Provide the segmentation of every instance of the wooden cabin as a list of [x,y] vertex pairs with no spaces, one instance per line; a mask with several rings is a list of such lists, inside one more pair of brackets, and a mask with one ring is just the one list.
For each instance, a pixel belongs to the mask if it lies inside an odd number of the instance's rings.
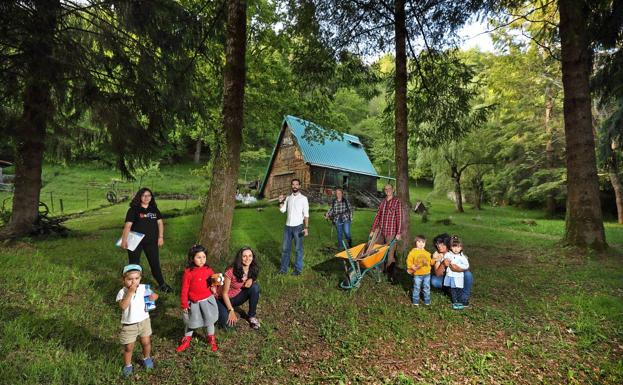
[[[259,190],[259,196],[268,199],[273,199],[282,194],[290,193],[291,179],[296,178],[301,179],[303,191],[328,195],[332,195],[335,188],[340,187],[352,193],[375,195],[378,175],[358,137],[344,133],[341,138],[330,135],[336,133],[315,124],[293,116],[286,116],[284,120],[265,175]],[[312,130],[316,138],[320,135],[325,137],[324,141],[306,137],[305,133],[306,129]]]

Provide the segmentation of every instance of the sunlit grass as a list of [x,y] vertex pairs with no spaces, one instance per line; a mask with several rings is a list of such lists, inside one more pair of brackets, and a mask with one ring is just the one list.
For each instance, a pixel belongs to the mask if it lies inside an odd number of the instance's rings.
[[[178,355],[174,350],[183,332],[178,295],[162,295],[152,319],[156,371],[147,375],[140,367],[130,383],[180,384],[217,382],[224,384],[256,383],[277,384],[344,383],[397,384],[474,382],[479,383],[622,383],[623,305],[623,270],[620,253],[615,249],[604,255],[588,254],[563,248],[559,242],[564,230],[563,220],[547,220],[538,212],[498,206],[455,214],[452,203],[422,187],[412,189],[431,205],[427,223],[412,214],[412,234],[422,233],[430,239],[442,231],[461,235],[476,279],[471,310],[452,312],[445,294],[433,290],[431,308],[410,306],[410,278],[401,272],[401,284],[396,286],[366,278],[358,292],[345,292],[337,288],[342,275],[342,264],[332,257],[336,247],[335,232],[322,216],[326,207],[312,206],[309,237],[305,241],[305,269],[302,277],[277,276],[284,217],[273,204],[262,209],[244,208],[236,209],[231,244],[232,251],[245,244],[257,249],[261,268],[260,332],[252,332],[243,320],[235,333],[216,332],[221,352],[213,355],[199,337],[188,351]],[[0,247],[0,384],[97,384],[124,383],[120,378],[121,357],[116,335],[120,314],[113,298],[120,287],[119,271],[128,258],[113,242],[119,237],[127,203],[100,209],[66,222],[71,231],[67,238],[27,239]],[[166,217],[165,246],[160,254],[165,277],[178,291],[187,248],[195,242],[202,216],[191,211],[197,202],[160,200],[159,204]],[[357,210],[352,228],[355,243],[366,240],[375,210]],[[623,232],[619,226],[608,222],[606,229],[610,244],[623,244]],[[228,262],[210,259],[210,263],[220,272]],[[534,220],[536,224],[521,223],[525,219]],[[141,357],[137,347],[134,359]]]

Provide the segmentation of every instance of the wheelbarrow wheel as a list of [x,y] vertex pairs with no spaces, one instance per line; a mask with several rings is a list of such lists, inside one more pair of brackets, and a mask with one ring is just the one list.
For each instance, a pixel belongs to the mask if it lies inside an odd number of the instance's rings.
[[47,205],[43,202],[40,201],[38,207],[38,211],[39,217],[47,217],[47,216],[49,213],[49,209]]
[[113,191],[108,191],[106,194],[106,198],[109,203],[113,204],[117,202],[117,197],[115,192]]

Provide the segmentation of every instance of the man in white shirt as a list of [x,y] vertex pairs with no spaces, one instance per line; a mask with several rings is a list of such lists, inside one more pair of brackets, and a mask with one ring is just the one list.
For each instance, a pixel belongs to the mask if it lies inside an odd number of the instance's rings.
[[309,206],[307,198],[299,192],[301,181],[296,178],[291,180],[291,186],[292,194],[285,197],[283,194],[279,196],[279,208],[281,212],[287,214],[287,218],[284,233],[282,251],[281,266],[279,272],[281,274],[287,274],[290,264],[292,240],[294,240],[296,257],[294,268],[293,275],[301,275],[303,267],[303,236],[308,236]]

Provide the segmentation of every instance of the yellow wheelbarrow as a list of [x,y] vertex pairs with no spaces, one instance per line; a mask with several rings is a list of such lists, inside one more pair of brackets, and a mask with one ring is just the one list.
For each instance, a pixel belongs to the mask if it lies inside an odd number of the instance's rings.
[[344,281],[340,282],[339,286],[343,289],[349,290],[358,288],[365,275],[369,272],[374,272],[376,277],[377,282],[381,282],[381,276],[382,266],[395,242],[394,238],[390,243],[386,245],[373,243],[375,244],[370,245],[371,242],[360,244],[348,249],[344,243],[345,250],[335,255],[335,257],[342,259],[344,263],[346,273],[346,277]]

